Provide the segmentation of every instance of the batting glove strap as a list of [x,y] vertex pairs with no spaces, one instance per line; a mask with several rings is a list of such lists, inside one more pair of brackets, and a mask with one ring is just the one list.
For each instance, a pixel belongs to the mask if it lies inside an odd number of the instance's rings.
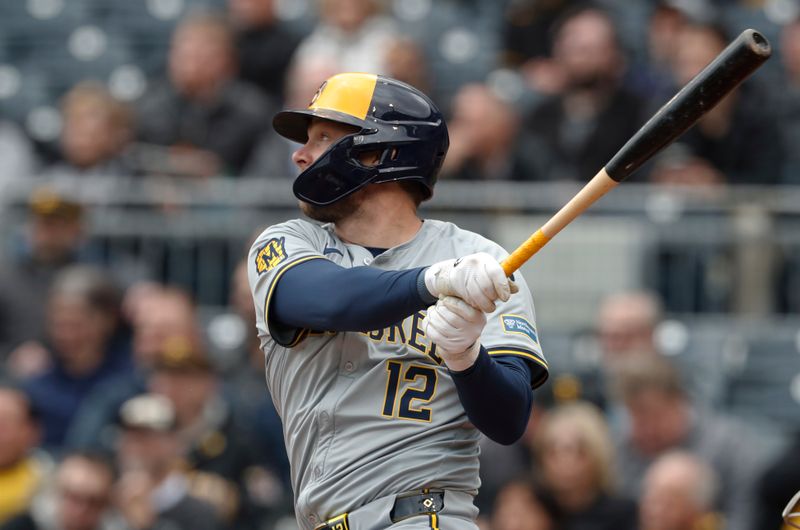
[[438,299],[438,297],[432,294],[426,285],[426,274],[430,267],[421,270],[417,278],[417,283],[416,285],[418,294],[423,303],[427,305],[432,305],[436,303]]
[[511,295],[512,287],[502,268],[496,259],[487,253],[476,253],[454,260],[447,260],[433,264],[425,272],[425,284],[429,292],[438,298],[445,296],[454,296],[462,299],[470,305],[488,313],[495,310],[495,300],[507,301]]
[[426,316],[422,323],[422,328],[426,336],[437,345],[437,352],[451,371],[463,371],[473,365],[480,351],[480,336],[486,324],[486,314],[471,306],[459,298],[448,296],[439,300],[436,304],[428,309]]

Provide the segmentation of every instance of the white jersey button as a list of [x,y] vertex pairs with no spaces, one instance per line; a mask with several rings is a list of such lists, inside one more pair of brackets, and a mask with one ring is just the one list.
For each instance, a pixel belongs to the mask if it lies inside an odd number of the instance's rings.
[[312,525],[316,525],[318,521],[318,518],[314,515],[312,514],[308,516],[308,520]]
[[344,364],[344,368],[347,372],[351,372],[353,371],[355,366],[353,365],[355,364],[350,361],[348,361]]

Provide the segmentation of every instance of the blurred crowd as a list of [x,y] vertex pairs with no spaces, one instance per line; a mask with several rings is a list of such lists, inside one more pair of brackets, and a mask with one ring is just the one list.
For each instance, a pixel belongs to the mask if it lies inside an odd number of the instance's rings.
[[[794,0],[654,0],[632,4],[618,0],[598,0],[592,3],[565,0],[443,1],[319,0],[299,3],[294,12],[279,0],[177,0],[171,9],[152,1],[136,8],[91,0],[81,0],[72,8],[87,25],[65,22],[69,51],[61,60],[53,50],[40,51],[33,30],[45,22],[31,24],[31,37],[0,37],[0,163],[0,175],[6,178],[34,175],[141,175],[286,177],[293,174],[289,144],[270,131],[271,117],[280,106],[305,107],[321,81],[338,71],[365,71],[385,74],[413,84],[430,93],[449,118],[452,143],[443,178],[542,181],[584,181],[590,178],[651,114],[709,62],[746,26],[756,26],[770,38],[777,57],[700,121],[696,127],[637,175],[641,180],[709,187],[731,184],[792,184],[800,181],[795,143],[800,133],[800,9]],[[63,0],[31,0],[0,9],[10,26],[27,16],[47,20],[66,16]],[[156,31],[148,37],[141,27],[151,11],[152,25],[174,16],[162,48]],[[99,60],[104,52],[132,58],[121,73]],[[64,83],[84,70],[88,78]],[[32,84],[32,71],[45,81]]]
[[[284,433],[264,383],[263,366],[244,261],[231,276],[226,334],[232,341],[223,352],[213,346],[189,291],[142,280],[131,282],[81,252],[82,206],[50,192],[39,192],[31,201],[24,258],[0,270],[0,530],[68,530],[223,529],[284,530],[294,528],[289,470],[283,445]],[[612,293],[599,305],[593,337],[600,357],[594,369],[581,372],[553,370],[550,381],[536,393],[534,410],[525,436],[510,447],[484,440],[482,450],[481,529],[486,530],[781,530],[781,511],[800,484],[800,438],[794,425],[755,424],[714,405],[701,390],[703,382],[665,355],[655,335],[665,319],[660,299],[649,291]],[[549,352],[546,329],[542,343]]]
[[[93,176],[104,178],[166,176],[194,179],[292,177],[291,144],[271,132],[271,117],[279,107],[305,107],[323,80],[339,71],[371,71],[401,79],[430,93],[448,116],[452,144],[441,179],[585,182],[665,102],[748,24],[766,32],[777,56],[635,177],[639,180],[709,189],[732,184],[800,184],[800,18],[800,4],[792,0],[598,1],[590,4],[564,0],[439,0],[197,1],[204,9],[183,9],[185,2],[31,0],[0,6],[0,18],[22,8],[44,20],[72,11],[118,21],[109,29],[108,47],[148,9],[161,24],[172,16],[166,41],[138,50],[145,76],[86,76],[66,85],[44,81],[44,96],[24,114],[19,97],[38,98],[24,75],[9,90],[10,71],[51,74],[22,44],[0,36],[0,74],[0,180]],[[244,262],[225,279],[230,298],[221,334],[229,338],[225,348],[213,347],[199,308],[187,289],[152,281],[135,266],[109,268],[87,243],[86,208],[66,193],[42,187],[31,196],[24,230],[0,264],[0,530],[292,529],[292,496],[281,425],[267,391]],[[702,399],[697,380],[661,352],[654,333],[664,317],[661,299],[649,292],[624,292],[608,297],[599,308],[594,333],[602,357],[590,373],[555,373],[539,393],[525,438],[510,447],[484,443],[480,503],[483,530],[780,530],[782,508],[800,486],[800,441],[790,424],[778,432],[756,427]],[[88,37],[66,51],[80,58],[93,41]],[[40,111],[49,104],[59,109],[56,117]],[[72,71],[54,68],[66,80]]]

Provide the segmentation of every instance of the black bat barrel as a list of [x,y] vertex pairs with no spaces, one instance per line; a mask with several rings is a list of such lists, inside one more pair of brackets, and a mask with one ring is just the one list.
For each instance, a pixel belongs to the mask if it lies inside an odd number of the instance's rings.
[[708,65],[685,86],[652,117],[642,127],[614,156],[605,167],[607,173],[614,180],[620,183],[650,158],[682,134],[769,58],[772,51],[770,44],[763,35],[752,29],[746,29],[734,40]]

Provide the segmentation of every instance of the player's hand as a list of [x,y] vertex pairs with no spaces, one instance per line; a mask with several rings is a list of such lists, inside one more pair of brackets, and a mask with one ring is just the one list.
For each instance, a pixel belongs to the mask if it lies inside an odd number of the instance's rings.
[[422,330],[429,339],[437,345],[437,351],[450,369],[454,371],[462,371],[472,366],[477,358],[480,348],[480,336],[486,324],[486,314],[482,311],[471,306],[461,299],[451,296],[446,296],[438,301],[435,305],[428,308],[426,316],[422,322]]
[[506,276],[502,268],[496,259],[487,253],[476,253],[454,260],[447,260],[433,264],[425,272],[425,283],[427,288],[432,295],[438,298],[445,296],[454,296],[460,298],[468,304],[487,313],[495,311],[495,300],[507,301],[512,293],[516,291],[516,287]]

